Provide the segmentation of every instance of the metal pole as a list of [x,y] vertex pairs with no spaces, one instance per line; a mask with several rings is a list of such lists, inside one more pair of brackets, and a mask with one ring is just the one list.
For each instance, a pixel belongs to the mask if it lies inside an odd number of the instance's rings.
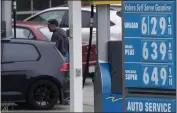
[[30,6],[31,12],[33,12],[31,15],[35,14],[34,13],[33,11],[34,11],[34,4],[33,6],[34,2],[35,1],[31,0],[31,5]]
[[[177,16],[177,0],[175,2],[176,2],[176,4],[175,4],[175,9],[176,9],[176,16]],[[176,21],[176,27],[175,28],[176,28],[176,36],[177,36],[177,20],[175,20]],[[177,46],[176,46],[176,53],[175,54],[177,54]],[[177,108],[177,101],[176,101],[176,108]],[[177,38],[176,38],[176,44],[177,44]],[[176,64],[176,70],[177,70],[177,64]],[[177,83],[176,83],[176,88],[177,88]],[[176,95],[176,100],[177,100],[177,95]],[[176,77],[176,81],[177,81],[177,77]],[[176,90],[176,94],[177,94],[177,90]],[[176,113],[177,113],[177,109],[176,109]],[[175,73],[175,76],[177,72]],[[177,56],[176,56],[177,57]],[[176,58],[177,59],[177,58]]]
[[103,110],[103,100],[102,102],[103,96],[103,89],[101,88],[103,84],[101,82],[101,71],[99,74],[98,68],[100,68],[99,65],[100,67],[99,63],[103,62],[102,61],[107,63],[108,61],[107,47],[108,41],[110,38],[110,5],[99,5],[97,6],[96,7],[97,24],[96,34],[97,34],[96,44],[97,46],[97,59],[98,57],[97,65],[97,69],[96,73],[98,73],[93,77],[95,77],[94,84],[94,112],[102,112]]
[[72,1],[68,1],[69,7],[69,24],[70,32],[69,37],[70,37],[69,41],[70,45],[69,47],[70,55],[70,111],[73,112],[83,112],[83,98],[82,81],[82,46],[81,29],[81,1],[74,1],[70,0]]
[[11,27],[12,21],[12,1],[8,0],[10,1],[2,1],[2,13],[1,11],[2,15],[2,21],[5,21],[6,23],[6,37],[11,37],[12,35],[12,25]]
[[107,43],[110,38],[110,5],[98,5],[97,7],[96,5],[97,21],[97,46],[98,58],[99,60],[107,62],[108,60],[107,47]]

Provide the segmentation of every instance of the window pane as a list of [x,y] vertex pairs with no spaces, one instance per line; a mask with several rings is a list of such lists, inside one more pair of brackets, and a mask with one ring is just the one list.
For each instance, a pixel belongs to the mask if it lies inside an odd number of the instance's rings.
[[67,4],[67,1],[63,0],[52,0],[52,7],[54,7],[59,6],[65,3],[66,2]]
[[66,11],[66,13],[64,17],[61,22],[60,27],[64,28],[68,28],[69,26],[69,18],[68,11]]
[[51,41],[51,38],[53,33],[49,31],[50,30],[46,27],[41,28],[39,29],[42,34],[44,35],[47,40]]
[[39,55],[36,49],[33,45],[25,44],[9,43],[4,43],[3,46],[3,57],[2,61],[5,62],[11,62],[26,61],[33,61],[38,59],[39,57]]
[[35,10],[43,10],[47,8],[49,8],[49,0],[33,0],[34,11]]
[[[19,38],[23,38],[27,39],[31,37],[33,36],[29,36],[32,34],[31,33],[28,29],[22,28],[16,28],[16,37]],[[14,37],[14,29],[12,29],[12,33]],[[34,39],[34,36],[33,37]]]
[[19,14],[21,15],[17,15],[17,20],[23,20],[29,17],[30,16],[32,15],[30,14]]
[[17,11],[26,11],[31,10],[31,0],[18,0],[16,1],[17,5]]
[[65,13],[65,11],[51,11],[43,13],[39,15],[38,15],[28,21],[34,21],[45,22],[51,19],[55,19],[58,20],[59,24],[60,24],[63,17]]

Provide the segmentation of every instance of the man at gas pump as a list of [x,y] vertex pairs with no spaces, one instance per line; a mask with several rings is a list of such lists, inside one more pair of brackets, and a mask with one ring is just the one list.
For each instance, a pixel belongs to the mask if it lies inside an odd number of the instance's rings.
[[69,42],[66,32],[62,29],[58,27],[58,21],[54,19],[52,19],[48,21],[48,28],[50,32],[54,32],[53,33],[51,40],[52,42],[56,42],[56,45],[58,49],[63,55],[66,59],[67,61],[69,60],[68,56],[69,52],[68,54],[69,48]]

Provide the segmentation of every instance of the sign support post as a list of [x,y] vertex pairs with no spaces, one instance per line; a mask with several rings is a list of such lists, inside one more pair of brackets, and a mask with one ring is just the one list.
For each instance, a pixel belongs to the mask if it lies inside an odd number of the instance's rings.
[[74,1],[70,0],[72,1],[68,1],[69,7],[69,19],[70,37],[69,41],[70,45],[69,49],[70,51],[70,87],[70,111],[73,112],[83,112],[83,100],[82,77],[82,43],[81,30],[82,32],[81,25],[81,1]]
[[11,37],[12,35],[12,25],[11,27],[12,21],[12,1],[10,0],[3,0],[1,1],[2,5],[1,3],[2,8],[1,6],[2,10],[1,12],[2,14],[2,21],[5,21],[6,23],[6,37]]

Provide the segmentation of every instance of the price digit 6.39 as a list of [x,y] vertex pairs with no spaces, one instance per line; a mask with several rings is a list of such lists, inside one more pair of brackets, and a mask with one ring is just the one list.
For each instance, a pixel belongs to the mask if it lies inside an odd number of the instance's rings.
[[149,43],[145,42],[144,41],[142,53],[143,59],[147,60],[149,57],[149,53],[151,56],[152,60],[157,60],[158,56],[158,53],[160,53],[161,57],[160,61],[161,60],[165,60],[165,57],[167,53],[167,49],[166,51],[167,47],[166,49],[166,44],[163,42],[160,43],[159,48],[156,42],[154,42],[150,43],[152,50],[153,51],[151,52],[150,54],[148,49],[151,49],[147,47],[147,44]]

